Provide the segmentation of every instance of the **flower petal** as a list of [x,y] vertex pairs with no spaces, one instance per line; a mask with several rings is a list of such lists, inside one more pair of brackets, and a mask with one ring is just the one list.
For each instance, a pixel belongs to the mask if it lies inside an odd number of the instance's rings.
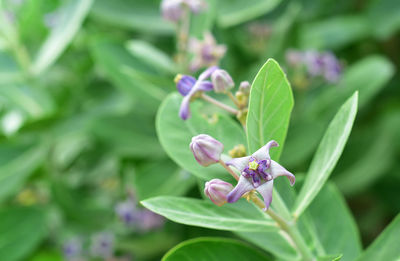
[[258,160],[262,160],[265,159],[270,158],[270,156],[269,151],[271,147],[277,147],[280,145],[275,141],[273,140],[269,141],[269,142],[254,153],[251,155]]
[[213,84],[209,81],[204,81],[200,83],[199,82],[198,91],[209,91],[213,90]]
[[241,172],[243,172],[243,171],[248,164],[251,157],[252,156],[245,156],[247,157],[233,158],[225,163],[227,164],[226,165],[235,167],[235,168]]
[[203,81],[207,78],[210,77],[213,72],[219,68],[218,66],[213,66],[211,67],[210,67],[199,75],[198,80],[199,81]]
[[286,169],[276,162],[272,160],[271,159],[270,171],[273,178],[274,179],[277,177],[281,176],[285,176],[289,179],[291,186],[293,186],[295,182],[295,176],[290,172],[286,170]]
[[183,98],[180,108],[179,113],[180,118],[182,118],[184,120],[188,119],[190,116],[190,110],[189,106],[190,104],[190,100],[192,95],[188,95]]
[[227,196],[227,202],[230,203],[236,202],[243,194],[254,189],[253,185],[243,176],[240,176],[239,180],[236,186]]
[[257,188],[256,189],[261,195],[263,197],[265,205],[264,211],[268,209],[272,201],[273,185],[273,180],[266,182]]

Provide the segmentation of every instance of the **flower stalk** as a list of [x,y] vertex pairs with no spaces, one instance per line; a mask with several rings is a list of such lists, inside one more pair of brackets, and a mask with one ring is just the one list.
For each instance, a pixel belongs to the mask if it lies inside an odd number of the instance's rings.
[[230,113],[236,115],[240,112],[239,111],[223,103],[222,103],[215,99],[203,93],[202,93],[200,97],[204,100],[211,103],[224,110],[225,110]]

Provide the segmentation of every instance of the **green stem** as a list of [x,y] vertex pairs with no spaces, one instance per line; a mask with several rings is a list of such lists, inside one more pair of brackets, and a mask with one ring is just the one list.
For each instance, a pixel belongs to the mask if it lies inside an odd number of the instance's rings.
[[222,103],[215,99],[203,93],[202,93],[200,97],[205,100],[227,111],[232,114],[236,115],[240,112],[239,111],[223,103]]
[[[301,256],[302,256],[302,260],[306,261],[310,261],[314,260],[313,256],[305,242],[299,231],[295,222],[290,223],[284,219],[276,213],[271,209],[267,209],[265,212],[276,222],[281,229],[287,233],[292,240]],[[250,195],[250,200],[256,204],[259,208],[264,209],[265,205],[259,197],[254,194]]]
[[177,60],[179,67],[182,72],[187,72],[188,70],[188,61],[187,52],[189,39],[190,21],[190,9],[186,6],[183,7],[183,12],[182,17],[177,27]]

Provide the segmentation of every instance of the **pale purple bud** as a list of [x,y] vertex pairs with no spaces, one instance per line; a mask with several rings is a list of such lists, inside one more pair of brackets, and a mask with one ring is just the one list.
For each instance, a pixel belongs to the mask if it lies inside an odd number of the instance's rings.
[[214,90],[217,93],[225,93],[234,87],[234,83],[230,75],[229,75],[227,71],[221,69],[217,69],[219,70],[216,70],[212,73],[211,78],[213,84]]
[[227,203],[227,195],[233,190],[233,186],[229,183],[221,180],[219,179],[213,179],[207,182],[206,181],[204,192],[211,201],[218,206],[221,206]]
[[95,234],[92,238],[90,249],[93,257],[97,257],[104,258],[104,259],[109,258],[113,255],[114,247],[114,236],[112,233],[106,232],[100,232],[102,233]]
[[219,161],[224,148],[223,144],[212,137],[203,133],[192,138],[192,140],[190,144],[190,148],[194,156],[198,163],[205,167],[218,162]]
[[240,83],[239,90],[240,91],[245,94],[248,95],[250,92],[251,86],[249,82],[247,81],[243,81]]
[[182,16],[183,10],[182,11],[182,6],[183,0],[162,0],[161,5],[161,9],[162,15],[164,19],[172,22],[176,22],[179,21]]

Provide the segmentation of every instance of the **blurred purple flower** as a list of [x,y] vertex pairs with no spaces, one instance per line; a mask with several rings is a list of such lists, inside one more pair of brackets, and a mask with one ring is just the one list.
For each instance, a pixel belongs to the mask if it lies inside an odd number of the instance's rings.
[[125,225],[130,226],[134,225],[136,223],[140,220],[140,214],[137,208],[135,203],[132,200],[128,199],[128,200],[118,203],[115,209],[116,212],[119,218]]
[[323,75],[326,81],[329,82],[333,83],[337,82],[340,78],[341,73],[342,69],[340,63],[336,57],[331,53],[327,52],[322,55],[323,66],[324,65]]
[[200,12],[206,8],[206,4],[207,3],[202,0],[162,0],[161,5],[161,9],[162,15],[164,19],[175,23],[179,21],[182,17],[185,6],[186,5],[192,13],[196,14]]
[[144,209],[140,211],[140,218],[139,229],[143,231],[147,231],[159,228],[165,223],[165,219],[161,216],[154,213],[148,210]]
[[92,257],[96,257],[105,258],[103,259],[109,258],[113,255],[114,247],[114,236],[112,233],[108,232],[101,232],[92,236],[91,244],[90,248]]
[[210,32],[204,34],[204,40],[199,40],[195,38],[191,38],[189,42],[189,48],[188,46],[189,51],[193,54],[193,59],[190,65],[191,71],[196,71],[203,67],[207,67],[217,65],[220,60],[225,54],[227,49],[225,45],[218,45]]
[[269,151],[271,147],[276,147],[279,145],[275,141],[271,141],[250,156],[238,158],[234,158],[226,163],[227,165],[231,165],[242,173],[236,186],[227,196],[228,203],[236,202],[242,195],[254,189],[258,191],[264,199],[265,209],[268,209],[272,201],[273,181],[276,178],[280,176],[287,176],[292,186],[295,182],[295,176],[279,164],[271,159],[270,156]]
[[63,250],[63,254],[66,260],[74,260],[78,259],[81,256],[82,252],[82,242],[80,239],[76,238],[71,238],[63,243],[62,250]]
[[202,73],[200,75],[197,80],[193,81],[193,77],[185,75],[178,75],[175,79],[177,86],[178,91],[184,96],[180,108],[179,115],[184,121],[190,117],[190,102],[192,97],[197,93],[203,91],[209,91],[213,89],[213,85],[210,81],[206,81],[211,75],[218,67],[214,66],[209,68]]

